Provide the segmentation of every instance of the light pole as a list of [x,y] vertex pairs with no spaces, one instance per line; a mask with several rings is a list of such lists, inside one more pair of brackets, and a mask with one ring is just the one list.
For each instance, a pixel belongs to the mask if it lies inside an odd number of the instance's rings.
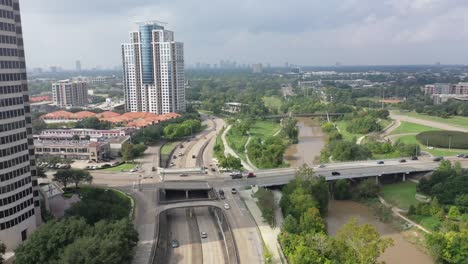
[[452,137],[453,136],[449,135],[449,150],[451,150],[451,141]]

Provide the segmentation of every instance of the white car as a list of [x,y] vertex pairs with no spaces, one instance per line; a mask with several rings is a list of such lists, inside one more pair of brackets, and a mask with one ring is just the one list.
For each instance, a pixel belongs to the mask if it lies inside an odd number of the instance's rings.
[[224,207],[226,210],[230,209],[230,206],[227,202],[226,204],[225,202]]
[[205,232],[201,232],[201,238],[207,238],[207,233]]

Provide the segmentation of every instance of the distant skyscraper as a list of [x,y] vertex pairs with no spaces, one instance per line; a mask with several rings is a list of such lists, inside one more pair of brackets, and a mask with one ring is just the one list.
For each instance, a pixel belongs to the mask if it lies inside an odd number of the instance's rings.
[[139,31],[130,32],[130,43],[122,45],[123,75],[123,81],[125,93],[125,99],[126,111],[135,112],[140,111],[160,114],[172,112],[184,112],[186,109],[185,94],[184,53],[183,43],[174,41],[174,32],[164,29],[164,23],[159,22],[150,21],[139,24]]
[[252,72],[255,73],[262,73],[263,71],[263,67],[261,63],[256,63],[258,64],[252,64]]
[[75,63],[75,67],[77,72],[81,72],[82,70],[81,65],[81,61],[79,60],[78,59]]
[[52,88],[53,98],[54,101],[58,107],[66,107],[68,108],[75,107],[88,106],[88,88],[86,82],[76,81],[64,80],[52,84]]
[[0,7],[1,21],[0,33],[1,35],[0,50],[9,51],[0,53],[1,60],[9,66],[0,68],[0,113],[2,117],[0,124],[0,208],[0,241],[6,245],[8,250],[14,249],[32,233],[40,222],[40,209],[37,176],[34,154],[31,120],[24,50],[19,4],[19,0],[1,1]]

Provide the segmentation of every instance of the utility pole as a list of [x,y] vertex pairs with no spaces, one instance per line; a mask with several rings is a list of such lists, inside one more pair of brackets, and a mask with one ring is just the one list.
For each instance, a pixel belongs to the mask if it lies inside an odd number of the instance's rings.
[[449,135],[449,150],[451,150],[451,142],[452,136]]

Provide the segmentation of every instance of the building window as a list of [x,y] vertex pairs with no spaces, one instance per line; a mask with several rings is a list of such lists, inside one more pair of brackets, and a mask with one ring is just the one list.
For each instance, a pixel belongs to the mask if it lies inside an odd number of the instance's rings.
[[21,233],[21,237],[22,241],[25,241],[27,238],[27,229],[23,230]]

